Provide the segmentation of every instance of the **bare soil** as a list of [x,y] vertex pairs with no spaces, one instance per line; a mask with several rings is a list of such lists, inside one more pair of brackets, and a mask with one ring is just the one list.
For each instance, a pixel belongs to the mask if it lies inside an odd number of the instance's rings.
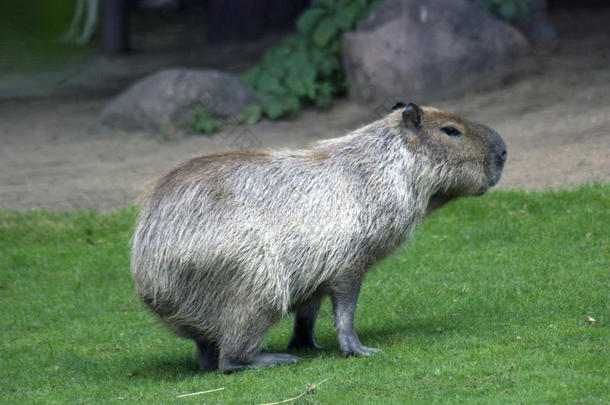
[[[388,106],[364,106],[340,99],[331,110],[307,110],[294,119],[277,122],[263,122],[250,127],[232,127],[211,137],[194,135],[167,140],[171,133],[160,134],[137,132],[106,134],[91,129],[92,122],[109,100],[108,90],[87,97],[66,93],[49,97],[3,102],[0,106],[0,209],[23,210],[42,208],[54,210],[77,209],[111,210],[132,203],[148,181],[186,159],[218,150],[248,147],[278,148],[303,146],[317,139],[338,136],[382,115]],[[539,72],[515,79],[496,88],[428,103],[486,124],[499,132],[506,141],[509,157],[499,189],[554,189],[576,185],[586,182],[610,180],[610,31],[607,26],[610,16],[610,8],[589,11],[579,10],[564,11],[552,16],[563,43],[558,53],[542,57]],[[97,71],[81,80],[104,82],[98,76],[104,73]]]

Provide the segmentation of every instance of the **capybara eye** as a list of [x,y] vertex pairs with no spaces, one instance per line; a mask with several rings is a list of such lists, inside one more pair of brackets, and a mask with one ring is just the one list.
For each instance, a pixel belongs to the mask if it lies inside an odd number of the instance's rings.
[[457,137],[462,135],[461,130],[460,132],[457,128],[450,126],[446,127],[442,127],[441,130],[444,133],[449,136]]
[[459,129],[458,129],[454,127],[442,127],[441,130],[445,135],[454,136],[461,136],[462,134]]

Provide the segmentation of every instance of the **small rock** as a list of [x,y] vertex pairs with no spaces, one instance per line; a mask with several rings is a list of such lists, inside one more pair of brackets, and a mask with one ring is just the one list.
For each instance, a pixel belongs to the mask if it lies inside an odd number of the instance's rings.
[[169,69],[148,76],[134,84],[110,102],[102,112],[95,123],[99,126],[114,129],[142,129],[156,131],[163,125],[174,125],[178,127],[189,127],[193,106],[202,105],[215,117],[230,123],[236,123],[246,107],[257,99],[257,94],[253,89],[241,82],[237,76],[212,70]]

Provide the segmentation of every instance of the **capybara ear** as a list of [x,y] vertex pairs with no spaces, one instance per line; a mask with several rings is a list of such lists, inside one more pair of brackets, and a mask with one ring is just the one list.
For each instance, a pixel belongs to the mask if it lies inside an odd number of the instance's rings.
[[423,116],[423,112],[420,107],[413,103],[409,103],[405,108],[402,114],[403,121],[406,127],[416,132],[420,131],[421,125],[421,121]]
[[395,104],[392,108],[392,111],[406,107],[406,103],[405,103],[401,100],[397,100]]

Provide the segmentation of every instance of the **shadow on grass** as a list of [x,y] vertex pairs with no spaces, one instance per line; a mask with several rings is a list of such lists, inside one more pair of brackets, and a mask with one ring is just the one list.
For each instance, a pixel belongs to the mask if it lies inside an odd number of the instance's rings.
[[180,353],[173,356],[167,355],[157,356],[153,353],[143,356],[140,362],[133,359],[124,359],[122,368],[129,379],[149,379],[157,381],[172,382],[179,382],[193,377],[201,373],[197,365],[195,349],[192,353]]
[[[462,322],[456,323],[456,319],[450,316],[445,317],[425,318],[417,318],[400,322],[394,321],[368,328],[360,328],[358,334],[362,343],[366,345],[376,344],[387,347],[398,344],[404,344],[408,339],[423,338],[430,338],[440,336],[449,336],[456,331],[461,329]],[[463,322],[467,323],[467,319]]]

